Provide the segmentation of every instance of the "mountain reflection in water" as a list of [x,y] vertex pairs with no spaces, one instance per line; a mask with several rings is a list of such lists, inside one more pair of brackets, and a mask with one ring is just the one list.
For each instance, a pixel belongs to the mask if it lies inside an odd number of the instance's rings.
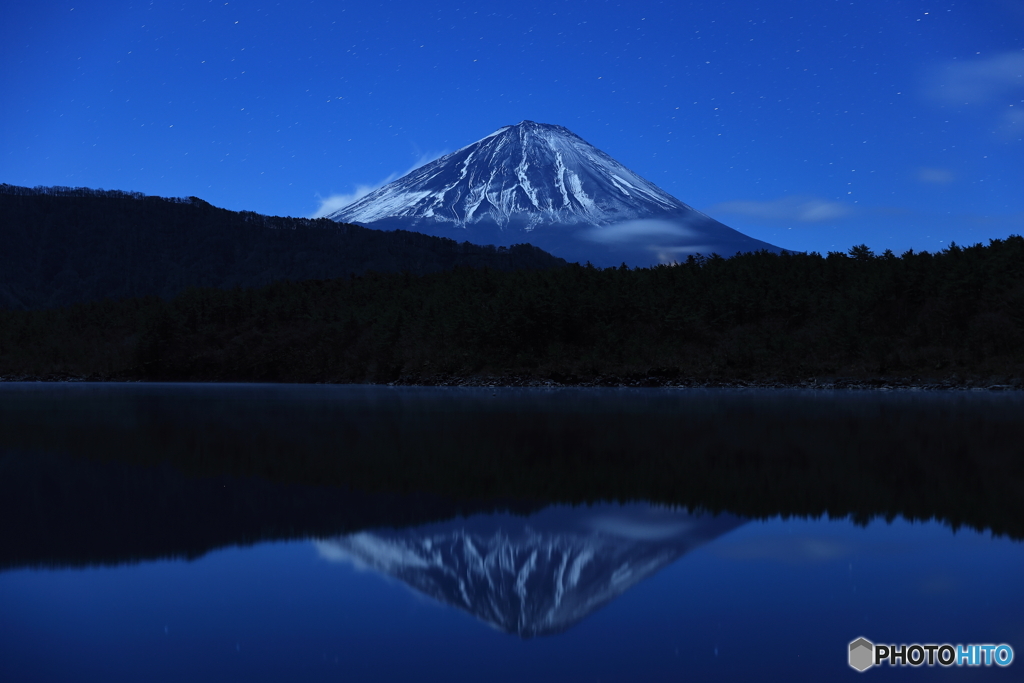
[[[402,681],[438,677],[457,682],[755,680],[822,681],[849,675],[847,644],[860,635],[876,642],[1009,643],[1022,652],[1024,537],[1024,393],[885,394],[876,392],[448,389],[254,385],[0,385],[0,681]],[[948,671],[922,666],[914,680],[943,680]],[[978,674],[1019,678],[1018,665]]]
[[694,516],[684,512],[642,504],[624,506],[552,507],[530,516],[488,515],[407,529],[367,531],[315,542],[322,557],[368,567],[397,579],[440,602],[463,610],[501,630],[526,638],[562,632],[686,553],[743,524],[743,520],[732,516]]

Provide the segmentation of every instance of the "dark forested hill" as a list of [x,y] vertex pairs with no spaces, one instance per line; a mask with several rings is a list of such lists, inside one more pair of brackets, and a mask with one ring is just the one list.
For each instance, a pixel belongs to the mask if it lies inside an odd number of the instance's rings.
[[954,245],[940,253],[874,254],[865,246],[828,254],[742,254],[729,259],[690,257],[682,264],[645,269],[583,267],[576,264],[545,270],[456,269],[419,276],[397,273],[277,283],[256,289],[189,288],[170,301],[153,297],[91,303],[44,311],[0,310],[0,376],[97,375],[110,378],[197,381],[398,382],[433,383],[446,377],[513,376],[567,383],[594,381],[602,377],[676,378],[945,377],[975,376],[991,384],[1020,384],[1024,373],[1024,237],[1013,236],[965,248]]
[[499,270],[552,268],[565,262],[527,244],[498,249],[402,231],[382,232],[322,219],[284,218],[216,208],[197,198],[160,198],[134,193],[73,188],[27,188],[0,184],[0,308],[33,309],[65,306],[80,302],[154,295],[169,299],[189,286],[222,288],[263,286],[275,281],[345,277],[370,271],[424,274],[460,266],[487,267]]

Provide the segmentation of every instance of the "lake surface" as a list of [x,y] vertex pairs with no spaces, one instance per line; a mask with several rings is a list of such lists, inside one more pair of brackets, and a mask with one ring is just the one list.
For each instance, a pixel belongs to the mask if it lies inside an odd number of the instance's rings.
[[[824,679],[860,676],[847,665],[848,644],[861,635],[876,643],[992,643],[1024,648],[1024,534],[1020,533],[1022,398],[1019,394],[632,390],[520,390],[238,385],[11,385],[0,387],[0,681],[327,680],[565,681]],[[1020,680],[1021,661],[1006,667],[872,668],[864,676]]]

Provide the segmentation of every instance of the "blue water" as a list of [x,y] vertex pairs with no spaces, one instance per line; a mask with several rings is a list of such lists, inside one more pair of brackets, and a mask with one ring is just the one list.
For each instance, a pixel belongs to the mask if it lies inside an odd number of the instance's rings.
[[[195,561],[158,561],[111,568],[68,570],[16,570],[0,574],[0,676],[5,681],[409,680],[494,681],[550,680],[609,681],[749,680],[766,676],[779,680],[822,680],[861,675],[846,665],[847,644],[861,635],[874,642],[1007,643],[1024,652],[1024,544],[971,531],[954,532],[940,524],[877,521],[861,528],[846,520],[787,520],[749,521],[689,552],[561,633],[526,640],[500,631],[461,610],[424,596],[404,583],[353,561],[330,558],[313,540],[221,549]],[[1002,670],[874,669],[863,675],[936,680],[973,674],[1020,680],[1020,661]]]
[[[899,470],[901,455],[943,453],[945,471],[933,484],[941,494],[917,510],[951,519],[970,511],[994,526],[1012,519],[1014,478],[999,475],[1016,466],[1024,396],[1015,394],[443,389],[234,385],[24,385],[0,385],[0,491],[0,665],[0,683],[28,681],[603,681],[913,679],[1024,679],[1024,543],[942,523],[874,520],[863,527],[845,519],[710,517],[636,503],[572,508],[531,503],[532,515],[480,514],[443,520],[455,512],[432,498],[404,500],[402,491],[357,493],[247,475],[250,454],[310,464],[350,448],[371,463],[387,447],[388,464],[441,457],[425,443],[487,459],[495,445],[524,451],[526,469],[556,443],[563,458],[614,443],[625,454],[696,445],[715,458],[728,443],[733,465],[757,474],[758,461],[738,457],[770,444],[784,466],[791,451],[795,469],[836,462],[842,476],[854,473],[864,453]],[[862,636],[877,643],[1010,644],[1019,658],[1007,668],[876,668],[860,674],[847,665],[848,643]],[[301,537],[312,528],[354,528],[362,531],[332,537],[236,546],[238,538]],[[864,491],[867,510],[884,510],[884,496],[915,501],[897,488]],[[439,519],[426,526],[392,529],[365,520]],[[120,561],[209,550],[198,559]],[[149,452],[177,459],[154,466]],[[826,470],[822,491],[838,481]],[[999,505],[984,507],[994,490]]]

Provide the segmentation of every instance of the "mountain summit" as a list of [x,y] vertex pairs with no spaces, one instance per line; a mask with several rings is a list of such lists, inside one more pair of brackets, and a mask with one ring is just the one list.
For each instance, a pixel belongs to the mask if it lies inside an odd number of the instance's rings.
[[333,220],[381,229],[402,229],[473,242],[506,245],[528,242],[571,260],[588,260],[598,265],[617,265],[622,262],[643,266],[685,258],[690,253],[732,255],[740,251],[769,250],[779,252],[779,248],[743,235],[691,207],[634,173],[563,126],[524,121],[502,128],[472,144],[425,165],[328,216]]

